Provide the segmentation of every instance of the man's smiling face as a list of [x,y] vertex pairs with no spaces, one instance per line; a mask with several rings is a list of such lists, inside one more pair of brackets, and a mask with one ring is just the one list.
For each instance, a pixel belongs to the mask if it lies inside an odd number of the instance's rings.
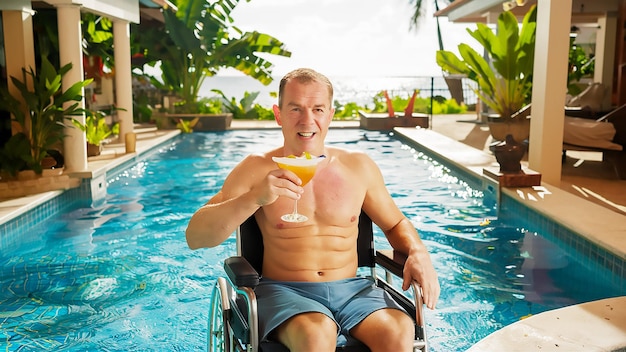
[[281,126],[285,142],[285,154],[301,155],[305,151],[315,155],[324,154],[324,141],[334,114],[327,86],[316,81],[304,83],[292,80],[286,84],[281,107],[274,105],[274,112],[277,123]]

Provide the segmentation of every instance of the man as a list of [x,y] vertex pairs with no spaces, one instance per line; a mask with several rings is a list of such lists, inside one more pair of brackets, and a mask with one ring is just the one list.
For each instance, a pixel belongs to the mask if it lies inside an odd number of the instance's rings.
[[[216,246],[228,238],[246,218],[255,215],[263,236],[265,250],[262,279],[255,292],[258,300],[260,335],[263,339],[278,340],[292,351],[334,351],[338,333],[348,334],[364,343],[373,351],[411,351],[415,332],[411,318],[397,307],[368,279],[356,278],[357,260],[356,243],[359,215],[362,208],[385,234],[393,248],[408,256],[403,275],[403,289],[407,290],[413,280],[421,284],[426,305],[433,310],[441,290],[428,253],[411,223],[396,206],[385,186],[382,175],[373,160],[363,153],[326,146],[324,142],[334,113],[332,84],[325,76],[309,69],[297,69],[287,74],[280,82],[278,104],[273,106],[276,121],[282,128],[284,145],[267,153],[248,156],[232,170],[218,193],[192,216],[186,231],[188,246],[193,249]],[[292,172],[278,168],[272,158],[305,153],[327,156],[318,166],[315,176],[304,188],[300,186],[301,180]],[[290,223],[280,220],[281,215],[291,212],[297,198],[299,212],[310,218],[304,223]]]

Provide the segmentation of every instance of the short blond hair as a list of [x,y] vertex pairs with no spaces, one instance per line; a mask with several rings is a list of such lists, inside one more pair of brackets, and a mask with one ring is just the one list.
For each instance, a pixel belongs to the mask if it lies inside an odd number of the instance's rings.
[[329,95],[329,107],[332,107],[333,95],[334,92],[332,83],[326,76],[312,69],[308,68],[298,68],[286,74],[280,81],[279,86],[278,106],[282,108],[282,99],[284,92],[285,87],[288,82],[293,79],[301,83],[319,82],[327,86]]

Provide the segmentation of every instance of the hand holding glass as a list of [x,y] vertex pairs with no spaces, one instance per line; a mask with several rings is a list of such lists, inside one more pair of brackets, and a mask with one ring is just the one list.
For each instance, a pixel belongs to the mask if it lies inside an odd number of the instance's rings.
[[[304,187],[313,177],[316,171],[317,166],[320,161],[324,160],[325,156],[320,156],[318,157],[273,157],[272,160],[277,163],[280,168],[292,171],[294,173],[300,178],[302,182],[301,186]],[[297,200],[295,200],[294,209],[293,213],[282,215],[281,220],[288,222],[303,222],[308,220],[307,217],[297,212]]]

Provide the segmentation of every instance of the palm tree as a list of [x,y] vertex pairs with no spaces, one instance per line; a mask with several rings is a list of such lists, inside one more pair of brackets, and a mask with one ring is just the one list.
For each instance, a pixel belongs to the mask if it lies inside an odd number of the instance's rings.
[[[411,17],[410,22],[410,30],[417,30],[421,21],[425,14],[422,0],[409,0],[409,3],[413,5],[414,11]],[[436,17],[437,30],[439,49],[444,50],[442,37],[440,27],[439,19],[440,18]],[[435,12],[440,11],[438,0],[433,0],[435,8]],[[448,5],[455,0],[440,0],[446,5]]]
[[228,67],[234,68],[266,85],[272,82],[272,63],[258,56],[258,52],[288,57],[292,56],[281,41],[267,34],[256,32],[244,32],[232,24],[233,20],[230,15],[240,0],[175,0],[176,12],[164,9],[164,23],[150,23],[150,29],[140,24],[133,27],[133,52],[143,55],[145,63],[152,65],[159,63],[162,73],[160,79],[148,75],[155,86],[177,94],[184,102],[186,112],[193,112],[200,88],[205,78],[217,74],[220,69]]
[[[464,103],[463,89],[460,78],[453,78],[448,76],[443,72],[445,82],[451,95],[459,104]],[[410,30],[417,30],[421,21],[425,14],[422,0],[408,0],[413,5],[414,11],[410,21]],[[439,50],[444,50],[443,41],[440,26],[439,17],[435,17],[436,23],[438,44],[439,46]],[[436,12],[440,10],[438,0],[433,0],[434,7]],[[446,6],[455,0],[441,0]]]

